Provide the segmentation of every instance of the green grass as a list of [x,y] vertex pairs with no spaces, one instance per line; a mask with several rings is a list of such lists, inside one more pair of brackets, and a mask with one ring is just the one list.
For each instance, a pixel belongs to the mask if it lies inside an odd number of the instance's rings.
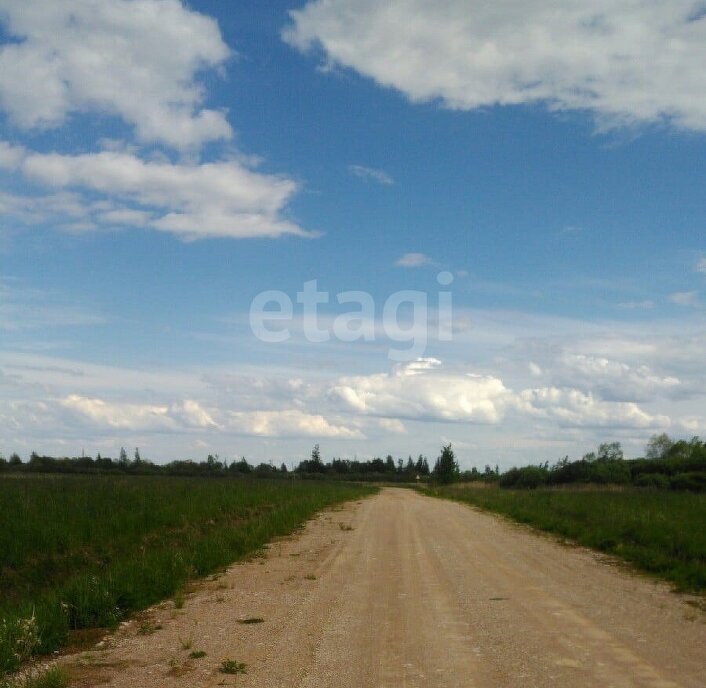
[[234,660],[227,659],[229,660],[224,660],[219,668],[219,672],[226,674],[234,675],[247,673],[247,665],[241,662]]
[[255,551],[275,536],[288,534],[322,508],[372,492],[370,488],[347,484],[323,482],[150,477],[78,477],[0,478],[0,513],[3,517],[0,533],[0,676],[14,670],[33,655],[51,652],[66,643],[72,629],[112,627],[127,615],[181,592],[186,581],[213,572]]
[[483,509],[503,514],[515,520],[564,537],[583,545],[624,559],[643,571],[656,575],[674,584],[680,591],[703,592],[706,588],[706,495],[631,488],[618,491],[596,490],[518,490],[463,488],[456,487],[429,490],[430,494],[473,504]]
[[69,685],[69,676],[59,667],[52,667],[45,670],[39,670],[31,672],[24,677],[4,680],[0,677],[0,688],[67,688]]

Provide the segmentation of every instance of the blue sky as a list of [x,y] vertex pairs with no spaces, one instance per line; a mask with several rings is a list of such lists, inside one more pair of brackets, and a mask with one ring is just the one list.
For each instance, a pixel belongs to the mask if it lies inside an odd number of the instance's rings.
[[[463,466],[521,463],[581,454],[603,440],[619,440],[635,456],[655,431],[686,437],[706,432],[704,342],[706,113],[703,101],[706,25],[695,2],[568,3],[558,12],[549,1],[488,6],[468,0],[432,5],[414,0],[248,3],[68,0],[51,4],[0,2],[0,451],[116,454],[120,446],[140,446],[143,455],[159,461],[217,453],[278,462],[299,460],[319,441],[326,456],[435,454],[442,442],[453,441]],[[295,294],[313,279],[332,299],[346,290],[366,290],[375,304],[375,342],[308,342]],[[399,290],[421,291],[429,301],[428,342],[416,363],[391,361],[382,305]],[[264,290],[280,290],[296,303],[288,342],[263,344],[251,331],[248,315],[253,299]],[[452,273],[453,341],[434,336],[440,271]],[[345,307],[323,306],[321,322],[329,324]]]

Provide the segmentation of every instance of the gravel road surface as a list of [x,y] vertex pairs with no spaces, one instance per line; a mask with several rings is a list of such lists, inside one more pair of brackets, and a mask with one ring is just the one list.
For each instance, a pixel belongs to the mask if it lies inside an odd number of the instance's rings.
[[[375,688],[387,687],[564,688],[703,688],[706,684],[706,616],[694,599],[670,593],[667,586],[632,573],[597,554],[568,545],[461,504],[426,497],[405,489],[384,489],[379,495],[320,514],[296,535],[271,544],[263,556],[231,567],[224,575],[198,586],[179,610],[169,601],[127,624],[93,650],[61,659],[79,686],[107,685],[126,688],[195,686]],[[245,674],[230,675],[218,671],[222,661],[230,659],[247,664]],[[201,658],[188,657],[194,650],[207,653]]]

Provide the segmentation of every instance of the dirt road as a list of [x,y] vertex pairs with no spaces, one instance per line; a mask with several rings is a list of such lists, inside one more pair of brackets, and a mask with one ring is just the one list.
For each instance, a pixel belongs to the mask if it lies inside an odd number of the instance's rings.
[[[404,686],[489,688],[518,687],[625,688],[635,686],[654,688],[702,688],[706,683],[706,615],[660,584],[626,572],[587,550],[562,545],[549,538],[462,505],[425,497],[408,490],[386,489],[378,496],[318,516],[297,536],[272,544],[264,557],[236,566],[190,595],[182,610],[167,603],[152,611],[148,621],[131,621],[99,649],[64,659],[79,686],[108,685],[119,687],[236,685],[244,687],[355,688]],[[217,670],[225,658],[247,663],[247,674],[230,676]],[[188,658],[197,649],[207,653],[203,658]]]

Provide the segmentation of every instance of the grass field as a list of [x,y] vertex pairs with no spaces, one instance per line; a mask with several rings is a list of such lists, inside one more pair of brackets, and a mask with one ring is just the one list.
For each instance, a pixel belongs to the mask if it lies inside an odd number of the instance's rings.
[[37,477],[0,479],[0,676],[17,668],[30,656],[49,652],[64,645],[74,630],[114,626],[119,620],[162,599],[179,594],[186,581],[209,573],[255,551],[275,536],[289,533],[323,507],[370,493],[373,489],[350,484],[280,480],[211,479],[154,477]]
[[469,503],[484,509],[506,515],[515,520],[562,536],[584,545],[622,558],[640,569],[668,580],[682,591],[703,592],[706,588],[706,494],[629,488],[623,490],[579,489],[554,490],[550,489],[522,490],[464,488],[457,485],[429,490],[431,494]]

